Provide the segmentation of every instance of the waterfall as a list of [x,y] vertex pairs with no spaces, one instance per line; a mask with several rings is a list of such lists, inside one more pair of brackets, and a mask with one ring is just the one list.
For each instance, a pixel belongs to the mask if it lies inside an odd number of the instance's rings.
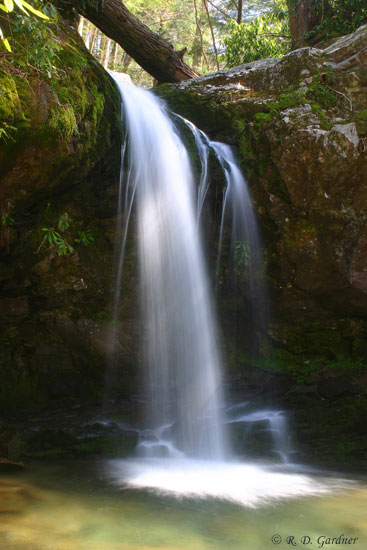
[[[124,207],[125,217],[124,243],[133,200],[137,227],[140,274],[140,289],[144,355],[149,391],[149,403],[147,409],[147,425],[150,431],[147,441],[142,441],[142,448],[151,455],[171,456],[174,450],[187,456],[217,459],[222,459],[229,454],[222,416],[223,404],[220,356],[216,323],[196,215],[197,209],[196,191],[188,154],[165,110],[163,103],[151,93],[123,82],[118,82],[122,97],[127,138],[128,169]],[[120,254],[123,259],[124,249],[122,245]],[[117,265],[122,266],[122,258]]]
[[[142,335],[148,395],[145,428],[141,433],[140,455],[130,459],[113,461],[108,465],[115,484],[153,490],[158,493],[199,498],[221,498],[246,506],[256,506],[271,500],[308,494],[324,494],[332,490],[329,485],[313,479],[303,473],[281,471],[270,466],[235,461],[227,438],[227,428],[230,424],[267,422],[274,442],[275,450],[286,463],[289,451],[283,411],[240,412],[246,403],[230,407],[235,417],[225,419],[220,355],[215,313],[207,270],[205,266],[199,219],[208,189],[209,148],[213,150],[223,168],[226,179],[220,236],[219,256],[226,211],[230,207],[233,216],[232,239],[235,246],[239,238],[245,256],[261,251],[246,183],[230,148],[209,139],[186,120],[193,133],[201,162],[201,177],[196,190],[188,154],[162,102],[151,93],[120,81],[115,73],[115,79],[121,92],[123,124],[126,130],[122,153],[122,166],[128,166],[121,174],[117,234],[120,245],[119,254],[115,259],[116,287],[113,305],[114,327],[111,342],[111,364],[113,364],[113,339],[116,335],[117,317],[123,284],[122,279],[125,248],[129,226],[134,221],[136,227],[139,259]],[[256,284],[256,270],[249,277],[249,285]]]

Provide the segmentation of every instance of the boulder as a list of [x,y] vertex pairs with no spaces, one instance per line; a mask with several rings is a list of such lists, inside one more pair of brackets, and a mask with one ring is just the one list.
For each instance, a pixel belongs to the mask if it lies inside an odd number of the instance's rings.
[[349,376],[343,375],[338,377],[327,378],[321,382],[318,386],[318,392],[326,399],[332,400],[344,397],[348,397],[361,394],[363,389]]
[[[268,341],[266,345],[259,344],[258,349],[273,348],[271,356],[300,364],[306,359],[311,362],[367,359],[365,340],[367,301],[367,189],[366,185],[367,163],[367,25],[350,35],[342,38],[325,49],[303,48],[292,52],[280,59],[261,60],[174,85],[162,85],[155,91],[167,101],[171,109],[188,118],[209,134],[211,138],[223,140],[237,147],[242,167],[248,180],[262,230],[271,298],[272,320],[267,332]],[[246,337],[244,327],[236,344],[246,353]],[[246,309],[246,301],[244,295],[236,306],[238,311]],[[222,309],[221,316],[225,318],[226,312]],[[231,309],[226,299],[226,310]]]

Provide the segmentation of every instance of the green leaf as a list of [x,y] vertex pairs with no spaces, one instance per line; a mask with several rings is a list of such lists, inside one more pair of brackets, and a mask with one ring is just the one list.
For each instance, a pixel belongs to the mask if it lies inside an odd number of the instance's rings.
[[13,11],[14,7],[14,5],[13,0],[4,0],[5,7],[7,8],[8,12],[9,12]]
[[25,8],[24,8],[22,0],[14,0],[15,4],[27,15],[29,15]]
[[67,213],[66,212],[61,216],[60,217],[58,223],[58,229],[63,232],[64,231],[69,228],[70,224],[69,221],[69,217]]
[[40,11],[34,8],[29,4],[23,0],[22,1],[22,3],[25,8],[42,19],[49,20],[49,17]]
[[[7,38],[4,37],[3,32],[0,26],[0,38],[3,42],[6,49],[10,52],[11,52],[11,48],[9,43],[7,39]],[[1,4],[0,6],[1,8]]]
[[3,41],[4,45],[7,50],[7,51],[11,52],[11,50],[12,52],[11,47],[7,38],[4,38]]

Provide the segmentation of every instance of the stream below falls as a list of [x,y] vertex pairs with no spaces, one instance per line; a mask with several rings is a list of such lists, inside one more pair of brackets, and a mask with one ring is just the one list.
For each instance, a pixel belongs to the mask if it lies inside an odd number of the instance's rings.
[[[65,462],[32,463],[28,469],[15,475],[0,475],[0,550],[242,550],[265,550],[273,548],[290,548],[296,545],[300,548],[354,548],[361,550],[367,549],[367,493],[365,480],[337,479],[341,476],[328,476],[324,473],[283,470],[291,475],[306,476],[314,481],[317,486],[330,486],[332,490],[316,496],[299,494],[293,498],[278,498],[273,500],[253,502],[247,507],[219,498],[194,498],[163,495],[150,490],[129,487],[120,480],[117,485],[111,471],[113,467],[120,468],[123,461],[63,461]],[[279,469],[272,474],[282,473]]]

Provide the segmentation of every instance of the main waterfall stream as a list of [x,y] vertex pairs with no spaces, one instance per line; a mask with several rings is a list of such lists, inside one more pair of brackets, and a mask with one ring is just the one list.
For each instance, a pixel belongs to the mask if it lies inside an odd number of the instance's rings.
[[126,123],[129,174],[126,183],[136,203],[136,212],[139,254],[142,320],[145,333],[144,354],[149,391],[148,426],[159,440],[144,441],[146,453],[156,457],[165,445],[168,454],[177,453],[199,458],[223,459],[228,453],[221,414],[223,407],[220,358],[217,346],[215,315],[212,310],[206,272],[196,218],[194,193],[195,189],[188,154],[158,100],[147,91],[126,84],[121,87]]

